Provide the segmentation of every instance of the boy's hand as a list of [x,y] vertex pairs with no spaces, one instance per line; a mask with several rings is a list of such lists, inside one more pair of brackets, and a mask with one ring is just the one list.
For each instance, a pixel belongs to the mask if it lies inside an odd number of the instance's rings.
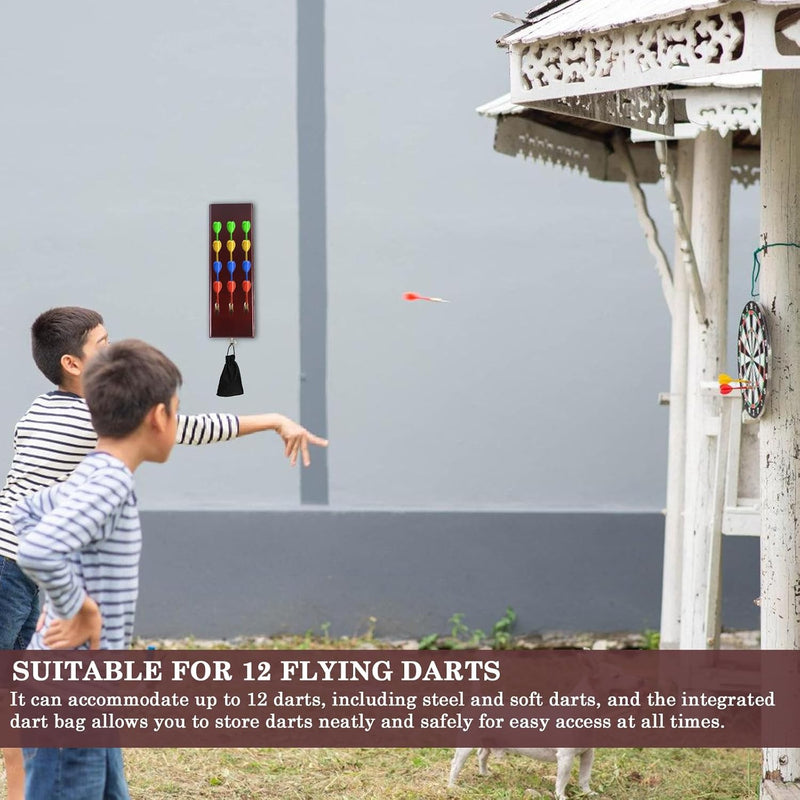
[[290,460],[291,465],[295,466],[299,453],[302,454],[302,461],[304,466],[309,466],[311,462],[308,447],[309,443],[322,447],[327,447],[329,441],[311,433],[303,427],[289,418],[284,416],[276,430],[283,440],[285,445],[285,454]]
[[75,616],[69,619],[56,619],[51,622],[46,631],[43,638],[44,644],[49,648],[54,650],[73,649],[89,641],[89,649],[99,649],[102,620],[97,604],[87,595],[81,607]]

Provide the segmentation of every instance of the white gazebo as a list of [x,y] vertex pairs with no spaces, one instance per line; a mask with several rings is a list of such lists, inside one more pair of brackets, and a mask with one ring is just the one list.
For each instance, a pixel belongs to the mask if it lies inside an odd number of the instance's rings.
[[[659,398],[671,413],[661,625],[661,641],[663,649],[718,647],[720,628],[721,535],[760,535],[757,425],[742,426],[752,418],[734,413],[737,395],[722,403],[715,446],[713,475],[709,473],[711,504],[705,508],[710,536],[688,540],[687,562],[703,567],[687,571],[684,587],[682,580],[686,445],[688,297],[691,293],[696,314],[701,315],[704,301],[690,233],[694,140],[703,132],[714,131],[723,138],[730,135],[732,153],[730,178],[747,187],[758,181],[761,71],[754,71],[706,80],[694,80],[664,88],[649,88],[638,103],[631,92],[590,96],[587,102],[552,101],[534,106],[514,104],[508,94],[478,108],[477,112],[496,120],[495,149],[505,154],[516,155],[580,171],[597,180],[627,182],[673,321],[671,390]],[[673,269],[660,243],[658,231],[649,213],[641,184],[657,181],[662,175],[674,218],[676,246]],[[682,605],[688,623],[681,626]],[[726,281],[721,296],[728,297]],[[668,148],[664,142],[677,140]]]
[[[647,231],[673,320],[670,401],[670,437],[664,611],[679,627],[661,626],[682,647],[713,647],[717,634],[719,536],[725,524],[739,534],[755,527],[761,534],[761,632],[763,649],[800,649],[800,544],[798,540],[798,475],[800,444],[800,393],[793,385],[800,361],[800,276],[797,247],[772,246],[763,252],[759,294],[771,334],[772,356],[768,399],[758,425],[757,497],[740,504],[739,447],[741,426],[732,404],[707,388],[724,368],[730,173],[746,176],[753,164],[733,157],[737,150],[758,151],[760,127],[761,239],[757,245],[800,242],[800,4],[779,0],[710,1],[690,3],[667,0],[549,0],[535,8],[499,43],[510,51],[511,92],[494,109],[498,121],[497,148],[510,153],[547,146],[514,132],[525,119],[548,128],[546,114],[631,129],[630,140],[617,131],[610,140],[617,163],[584,167],[598,177],[619,169],[635,191],[637,175],[636,149],[644,139],[658,139],[656,149],[673,210],[681,253],[672,271],[652,230]],[[789,797],[790,783],[800,779],[800,748],[765,749],[762,797]],[[577,158],[562,141],[559,158]],[[751,73],[762,72],[762,91]],[[676,149],[665,146],[668,139],[681,140]]]

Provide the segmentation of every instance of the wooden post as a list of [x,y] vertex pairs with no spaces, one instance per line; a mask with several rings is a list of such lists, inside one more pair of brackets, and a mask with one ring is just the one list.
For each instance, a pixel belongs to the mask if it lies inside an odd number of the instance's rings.
[[706,322],[702,324],[691,314],[688,323],[687,405],[685,497],[680,647],[684,649],[705,649],[714,645],[719,632],[706,629],[710,559],[713,531],[714,501],[713,495],[721,398],[701,392],[701,383],[715,380],[723,369],[726,347],[728,275],[729,222],[732,146],[730,134],[724,138],[714,131],[702,131],[695,140],[692,221],[691,228],[695,254],[705,295]]
[[[772,357],[766,406],[759,426],[762,533],[761,546],[761,648],[795,650],[800,648],[800,555],[798,533],[800,522],[800,482],[798,478],[800,443],[800,382],[797,377],[800,366],[800,250],[794,247],[771,247],[761,257],[760,302],[765,312],[772,344]],[[800,244],[800,98],[800,71],[765,71],[763,75],[761,169],[761,233],[767,237],[767,243],[787,242]],[[800,779],[800,748],[766,748],[763,753],[764,776],[768,779],[787,782]]]
[[[683,517],[685,484],[687,345],[689,310],[689,292],[680,237],[677,231],[673,259],[673,299],[672,310],[667,485],[660,637],[660,649],[677,649],[680,643],[681,586],[683,535]],[[676,185],[687,220],[691,219],[692,197],[693,145],[692,141],[680,141],[677,146]]]

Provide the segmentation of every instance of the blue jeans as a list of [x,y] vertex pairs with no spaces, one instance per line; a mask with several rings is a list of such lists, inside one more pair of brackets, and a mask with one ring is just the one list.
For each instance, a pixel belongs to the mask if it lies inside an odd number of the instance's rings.
[[122,752],[117,748],[23,748],[25,773],[25,800],[130,800],[123,769]]
[[22,572],[15,561],[2,555],[0,559],[0,650],[21,650],[27,647],[34,633],[39,614],[38,586]]

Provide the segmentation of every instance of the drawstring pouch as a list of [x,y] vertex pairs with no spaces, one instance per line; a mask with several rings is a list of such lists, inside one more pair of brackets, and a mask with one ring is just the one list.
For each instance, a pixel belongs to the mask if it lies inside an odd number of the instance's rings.
[[217,392],[217,396],[224,397],[243,395],[244,393],[240,371],[239,367],[236,361],[234,344],[231,341],[226,354],[225,363],[220,377]]

